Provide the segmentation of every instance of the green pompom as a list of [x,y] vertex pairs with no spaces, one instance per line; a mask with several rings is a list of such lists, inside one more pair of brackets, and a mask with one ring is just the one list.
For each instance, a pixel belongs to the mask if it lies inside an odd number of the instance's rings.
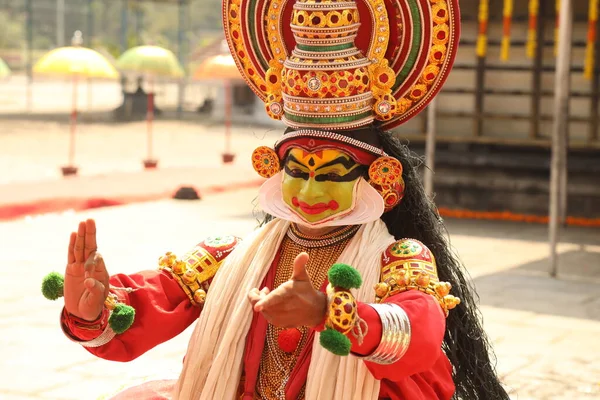
[[321,346],[336,355],[341,356],[347,356],[350,352],[351,347],[351,343],[349,339],[343,334],[331,328],[327,328],[327,329],[320,333],[320,342]]
[[349,265],[345,264],[338,263],[333,265],[328,272],[328,276],[330,284],[334,287],[339,287],[348,290],[352,288],[359,288],[362,284],[362,279],[360,273],[355,269]]
[[135,317],[135,309],[128,305],[122,304],[118,304],[113,311],[109,319],[109,325],[115,333],[120,334],[126,331],[133,324]]
[[46,276],[43,280],[42,285],[42,293],[44,297],[50,300],[56,300],[64,295],[64,277],[60,274],[56,272],[52,272]]

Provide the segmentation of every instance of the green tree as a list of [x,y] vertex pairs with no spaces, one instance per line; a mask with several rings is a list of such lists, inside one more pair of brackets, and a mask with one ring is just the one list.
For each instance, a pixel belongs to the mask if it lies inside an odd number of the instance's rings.
[[11,17],[6,11],[0,11],[0,49],[20,49],[24,47],[25,43],[25,18],[21,15],[16,15]]

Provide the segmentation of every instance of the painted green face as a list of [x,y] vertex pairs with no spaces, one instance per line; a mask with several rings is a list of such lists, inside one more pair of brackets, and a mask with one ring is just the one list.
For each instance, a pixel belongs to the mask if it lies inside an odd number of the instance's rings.
[[344,152],[337,150],[326,150],[310,153],[298,148],[294,148],[289,151],[284,164],[284,175],[282,185],[283,200],[290,208],[310,223],[316,223],[350,210],[354,204],[355,188],[364,171],[362,167],[354,161]]

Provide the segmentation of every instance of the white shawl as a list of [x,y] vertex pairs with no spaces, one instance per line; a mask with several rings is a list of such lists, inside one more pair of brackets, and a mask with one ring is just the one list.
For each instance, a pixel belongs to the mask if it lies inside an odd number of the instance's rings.
[[[174,399],[186,400],[235,399],[242,372],[245,345],[253,314],[247,295],[252,288],[258,288],[268,271],[290,224],[287,220],[276,219],[255,232],[246,239],[227,257],[213,281],[202,312],[189,343],[183,369],[174,392]],[[322,348],[316,334],[306,388],[306,399],[332,400],[337,399],[378,399],[380,382],[374,378],[361,360],[353,356],[343,357],[337,356]],[[374,302],[373,286],[379,281],[381,253],[394,241],[381,219],[362,226],[344,250],[337,261],[353,266],[362,274],[363,286],[354,293],[358,301]]]

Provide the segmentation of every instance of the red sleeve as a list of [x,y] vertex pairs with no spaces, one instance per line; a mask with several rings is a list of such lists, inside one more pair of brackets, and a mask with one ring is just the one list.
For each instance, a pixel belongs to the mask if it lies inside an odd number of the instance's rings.
[[379,397],[392,400],[402,400],[406,399],[417,400],[450,400],[455,392],[455,387],[452,375],[452,367],[448,359],[442,352],[440,357],[436,360],[433,367],[424,372],[413,375],[399,382],[394,382],[387,380],[382,380]]
[[[441,347],[445,330],[445,317],[439,304],[434,297],[416,290],[411,290],[391,296],[384,302],[396,304],[405,311],[409,319],[411,327],[411,340],[406,354],[395,364],[383,365],[370,362],[364,362],[375,378],[381,380],[399,381],[409,376],[430,370],[443,353]],[[374,352],[378,346],[382,335],[382,325],[379,316],[375,310],[367,304],[359,303],[358,308],[358,313],[368,326],[368,332],[361,347],[353,336],[349,335],[353,345],[351,352],[362,355],[368,355]]]
[[[89,352],[101,358],[116,361],[129,361],[138,357],[155,346],[168,340],[179,334],[198,318],[200,312],[200,308],[193,306],[183,290],[167,271],[144,271],[130,275],[117,274],[110,278],[110,285],[119,288],[130,288],[134,291],[116,290],[111,291],[119,296],[119,301],[132,306],[136,311],[134,323],[126,332],[117,335],[105,345],[95,348],[85,347]],[[98,320],[90,322],[77,318],[64,311],[61,318],[64,330],[75,340],[86,341],[91,340],[99,336],[108,325],[108,313],[105,309]]]

